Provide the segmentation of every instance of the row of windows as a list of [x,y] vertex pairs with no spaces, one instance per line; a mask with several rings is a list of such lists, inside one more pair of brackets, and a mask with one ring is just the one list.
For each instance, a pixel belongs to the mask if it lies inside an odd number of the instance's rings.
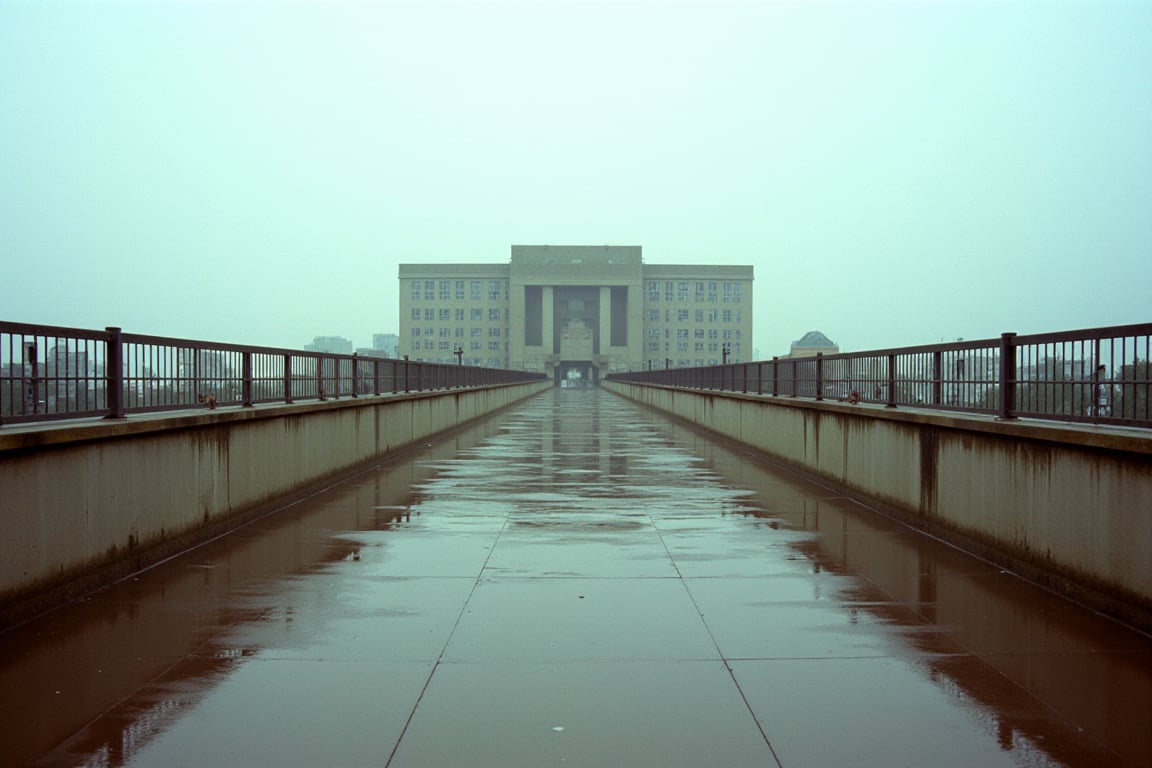
[[411,280],[411,297],[413,301],[426,300],[431,301],[438,300],[464,300],[466,296],[472,300],[482,300],[486,286],[488,300],[508,300],[508,280]]
[[[485,310],[480,308],[473,308],[469,310],[462,308],[423,308],[412,308],[410,318],[414,321],[430,321],[437,320],[445,322],[454,320],[458,322],[465,321],[467,315],[469,320],[473,322],[482,322],[485,318]],[[487,311],[487,320],[493,322],[507,322],[509,313],[508,309],[490,308]]]
[[[454,349],[454,345],[449,341],[439,341],[427,340],[422,342],[419,340],[413,340],[410,347],[413,352],[423,349],[428,350],[438,350],[445,351]],[[501,352],[508,352],[508,342],[490,341],[487,344],[487,351]],[[471,351],[480,351],[484,349],[484,343],[479,341],[473,341],[468,344]]]
[[691,299],[698,303],[717,303],[719,297],[725,303],[739,303],[742,299],[742,282],[701,281],[697,282],[679,281],[646,281],[646,294],[648,303],[659,302],[662,294],[664,302],[687,302]]
[[[685,340],[692,338],[699,340],[707,339],[712,340],[722,339],[728,341],[741,339],[742,334],[740,329],[725,329],[721,332],[717,329],[704,329],[700,328],[692,329],[675,329],[676,339]],[[653,328],[648,330],[647,336],[650,340],[663,338],[668,339],[672,338],[672,329],[665,329]]]
[[[720,343],[715,341],[711,342],[702,342],[698,341],[694,343],[684,340],[676,341],[676,352],[687,352],[691,350],[698,352],[716,352],[720,351]],[[668,352],[672,351],[672,342],[649,342],[647,346],[648,352]],[[740,342],[736,342],[731,345],[730,351],[739,353],[741,346]]]
[[[667,363],[679,368],[711,366],[719,365],[722,361],[718,358],[710,358],[706,359],[700,358],[693,360],[685,358],[676,359],[668,358],[648,359],[648,369],[654,369],[663,368]],[[739,362],[739,360],[734,360],[730,359],[729,362]]]
[[668,310],[650,309],[647,316],[649,322],[660,322],[662,316],[664,322],[689,322],[692,317],[695,323],[714,322],[720,321],[726,323],[741,323],[741,310],[736,310],[698,309],[694,311],[686,309]]
[[434,328],[430,327],[412,327],[411,332],[411,337],[433,337],[448,338],[452,337],[461,338],[467,335],[474,338],[485,336],[498,338],[504,335],[503,329],[499,327],[489,327],[486,334],[483,328],[475,328],[466,329],[462,327],[451,328],[447,327]]

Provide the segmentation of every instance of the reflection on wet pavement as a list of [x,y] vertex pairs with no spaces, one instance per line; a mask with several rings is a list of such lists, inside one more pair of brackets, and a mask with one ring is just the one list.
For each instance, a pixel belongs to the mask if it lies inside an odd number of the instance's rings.
[[1145,766],[1152,763],[1152,640],[917,533],[755,456],[597,390],[558,390],[399,457],[212,543],[0,637],[0,765],[430,765]]

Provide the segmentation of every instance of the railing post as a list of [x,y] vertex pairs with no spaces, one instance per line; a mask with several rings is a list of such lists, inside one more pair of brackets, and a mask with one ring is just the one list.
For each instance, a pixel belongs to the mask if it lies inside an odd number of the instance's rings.
[[381,367],[382,363],[379,359],[373,360],[373,394],[378,397],[381,393],[380,381],[381,375]]
[[105,362],[106,394],[108,413],[105,418],[114,419],[125,418],[125,411],[123,397],[124,376],[123,365],[123,348],[122,329],[118,327],[105,327],[108,334]]
[[290,353],[283,354],[284,360],[284,402],[290,404],[294,402],[292,388],[293,384],[292,371],[292,357]]
[[998,419],[1003,420],[1011,420],[1016,418],[1014,414],[1016,407],[1016,354],[1014,341],[1016,333],[1001,333],[999,352],[999,396]]
[[816,353],[815,368],[815,374],[816,394],[815,398],[818,402],[823,400],[823,353]]
[[942,390],[943,380],[942,352],[938,350],[932,354],[933,366],[933,372],[932,405],[940,405],[943,401],[943,394]]
[[242,353],[242,407],[253,407],[253,376],[252,351],[246,351]]
[[773,397],[778,396],[779,392],[779,376],[778,363],[779,359],[778,356],[773,356],[772,361],[772,386],[771,393]]
[[896,378],[897,372],[896,355],[892,353],[887,354],[888,362],[888,371],[887,382],[888,394],[886,408],[897,408],[896,395]]
[[359,358],[357,354],[353,353],[351,364],[351,373],[352,379],[351,388],[351,395],[354,399],[358,397],[359,371]]

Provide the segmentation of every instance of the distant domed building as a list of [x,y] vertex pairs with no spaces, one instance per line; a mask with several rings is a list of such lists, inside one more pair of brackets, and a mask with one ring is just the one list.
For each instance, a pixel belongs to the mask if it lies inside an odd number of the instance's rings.
[[806,357],[813,357],[819,354],[829,355],[839,353],[839,346],[820,331],[815,330],[807,333],[800,339],[792,342],[789,357],[795,358]]

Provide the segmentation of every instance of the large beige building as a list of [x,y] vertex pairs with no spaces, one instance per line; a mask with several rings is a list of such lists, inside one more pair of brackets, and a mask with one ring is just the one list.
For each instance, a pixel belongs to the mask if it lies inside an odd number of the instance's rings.
[[601,373],[652,368],[697,366],[749,360],[752,353],[752,267],[711,265],[644,265],[640,246],[513,246],[508,264],[400,264],[400,353],[411,359],[452,363],[460,352],[464,364],[547,372],[559,383],[574,385],[597,382]]

